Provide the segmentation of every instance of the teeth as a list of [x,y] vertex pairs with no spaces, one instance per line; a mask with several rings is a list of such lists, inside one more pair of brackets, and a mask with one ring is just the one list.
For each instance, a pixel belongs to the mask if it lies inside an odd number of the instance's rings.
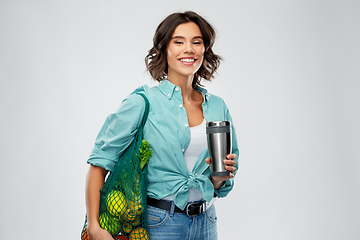
[[186,58],[188,59],[180,59],[180,61],[185,62],[194,62],[194,59],[190,59]]

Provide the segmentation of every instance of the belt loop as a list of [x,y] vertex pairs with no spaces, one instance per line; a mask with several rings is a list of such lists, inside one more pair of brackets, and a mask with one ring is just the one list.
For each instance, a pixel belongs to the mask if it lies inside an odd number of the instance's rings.
[[175,204],[173,200],[171,203],[170,214],[170,216],[173,217],[175,208]]

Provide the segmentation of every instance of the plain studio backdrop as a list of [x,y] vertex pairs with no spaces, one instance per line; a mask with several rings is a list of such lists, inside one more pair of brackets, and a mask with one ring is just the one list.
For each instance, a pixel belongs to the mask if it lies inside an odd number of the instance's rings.
[[0,239],[79,239],[85,213],[84,187],[88,166],[86,162],[100,128],[108,115],[117,109],[121,101],[137,87],[144,84],[156,85],[145,70],[144,58],[151,46],[156,26],[171,12],[192,10],[199,13],[213,24],[218,34],[214,49],[224,60],[212,83],[204,83],[209,91],[224,98],[233,117],[241,150],[240,168],[234,189],[226,198],[217,200],[218,226],[219,239],[260,240],[355,240],[360,239],[360,52],[360,2],[355,0],[320,0],[178,1],[127,1],[113,0],[97,1],[74,0],[52,1],[0,0],[0,95],[1,117],[0,124],[1,147]]

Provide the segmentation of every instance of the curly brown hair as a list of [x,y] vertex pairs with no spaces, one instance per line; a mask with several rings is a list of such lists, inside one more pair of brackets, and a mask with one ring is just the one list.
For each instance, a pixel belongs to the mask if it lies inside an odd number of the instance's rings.
[[184,23],[193,22],[198,25],[202,34],[205,47],[204,58],[202,65],[195,74],[192,84],[193,88],[200,85],[201,78],[210,81],[220,64],[221,57],[215,54],[212,49],[216,35],[214,28],[206,20],[196,13],[191,11],[187,11],[183,13],[174,13],[165,18],[157,27],[153,40],[153,46],[149,51],[145,59],[146,67],[153,79],[159,82],[163,80],[167,76],[168,70],[167,55],[166,51],[167,45],[170,41],[177,26]]

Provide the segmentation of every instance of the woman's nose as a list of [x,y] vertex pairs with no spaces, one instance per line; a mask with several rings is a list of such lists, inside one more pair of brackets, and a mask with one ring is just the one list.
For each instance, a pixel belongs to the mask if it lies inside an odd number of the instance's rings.
[[191,44],[186,44],[184,50],[185,53],[194,53],[194,50]]

